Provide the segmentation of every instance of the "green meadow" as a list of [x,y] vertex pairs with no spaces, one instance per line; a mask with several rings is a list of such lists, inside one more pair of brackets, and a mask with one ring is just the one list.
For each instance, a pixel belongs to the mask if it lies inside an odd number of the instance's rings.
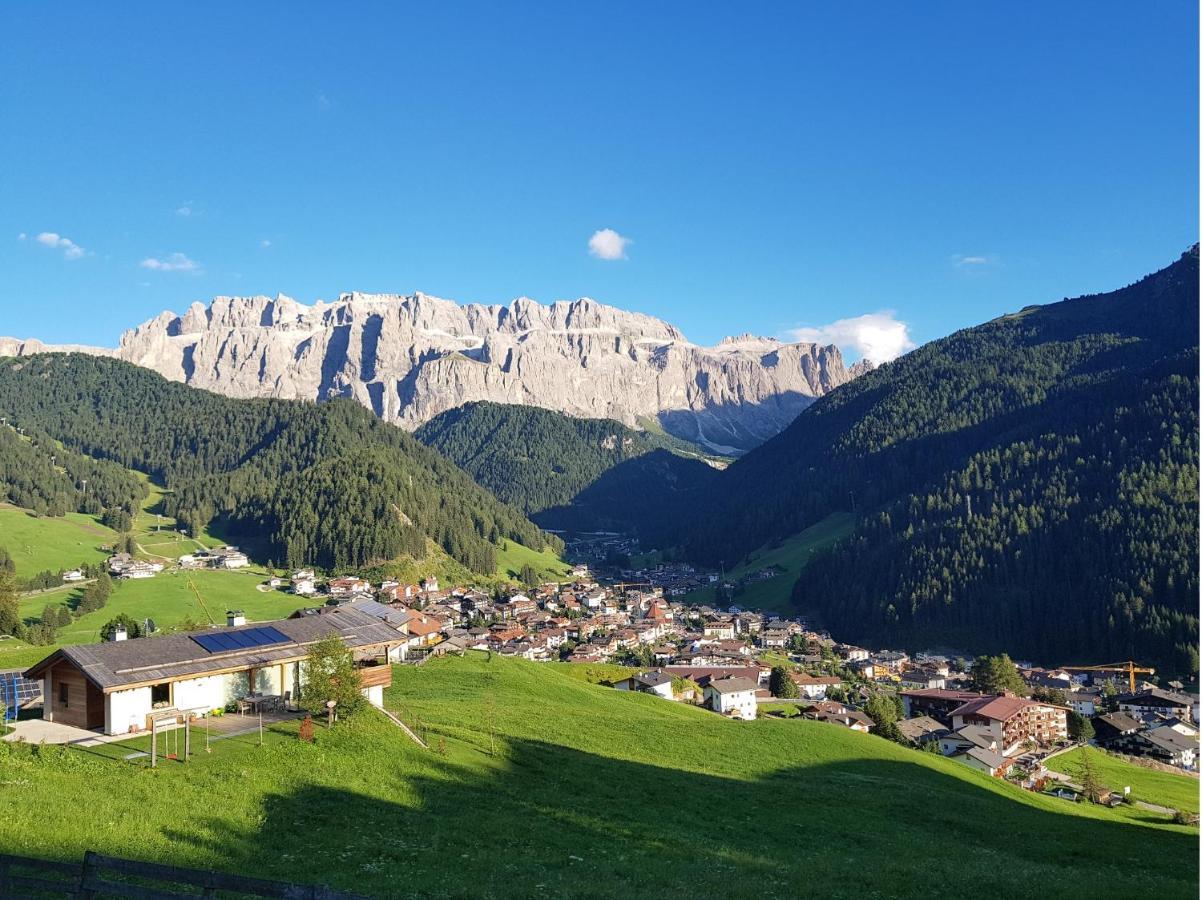
[[[798,611],[791,603],[792,589],[802,570],[817,553],[850,534],[854,525],[854,517],[849,513],[833,513],[809,528],[778,543],[751,553],[726,573],[727,580],[733,583],[752,573],[771,568],[779,573],[773,578],[749,584],[733,598],[732,603],[745,608],[793,615]],[[682,600],[687,603],[708,604],[714,602],[715,590],[711,586],[688,593]]]
[[511,540],[507,540],[496,551],[497,570],[496,575],[505,579],[518,579],[524,565],[530,565],[540,577],[549,580],[557,580],[566,577],[571,568],[550,549],[538,551]]
[[424,751],[373,710],[329,730],[319,726],[313,746],[298,741],[294,722],[271,728],[262,747],[255,733],[215,742],[187,763],[167,762],[150,771],[144,757],[126,760],[146,739],[96,749],[8,749],[0,791],[0,851],[75,860],[86,850],[333,886],[381,897],[730,898],[990,896],[1061,898],[1197,897],[1199,832],[1151,813],[1121,815],[1104,808],[1032,794],[944,759],[821,723],[771,718],[740,724],[688,706],[598,686],[556,667],[472,654],[416,667],[397,667],[385,702],[426,738],[432,749]]
[[1080,783],[1084,755],[1088,755],[1097,778],[1105,788],[1122,793],[1124,787],[1130,787],[1132,799],[1195,814],[1199,813],[1199,779],[1195,777],[1165,772],[1141,766],[1093,748],[1079,748],[1047,760],[1047,768],[1070,776]]
[[96,517],[78,513],[71,513],[62,517],[35,517],[29,511],[6,504],[0,504],[0,547],[6,548],[13,558],[18,578],[28,578],[41,572],[75,568],[84,564],[101,562],[111,553],[108,549],[116,539],[116,533],[100,524]]
[[[204,570],[186,571],[164,571],[153,578],[117,581],[105,607],[76,619],[69,625],[58,630],[56,644],[51,646],[33,646],[14,640],[0,641],[0,668],[13,668],[31,665],[59,646],[99,641],[102,625],[123,612],[139,622],[151,617],[159,629],[174,627],[186,622],[224,623],[227,609],[241,609],[251,621],[283,618],[315,601],[278,590],[262,589],[266,575],[261,569],[247,569],[233,571]],[[20,600],[20,613],[27,622],[38,621],[47,603],[65,603],[74,609],[82,593],[82,588],[73,588],[28,595]]]

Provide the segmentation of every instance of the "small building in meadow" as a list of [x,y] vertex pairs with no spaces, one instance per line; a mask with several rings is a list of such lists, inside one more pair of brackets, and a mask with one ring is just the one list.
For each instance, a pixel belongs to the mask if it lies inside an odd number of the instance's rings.
[[614,687],[619,690],[640,692],[653,694],[665,699],[673,699],[673,679],[671,675],[657,671],[639,673],[614,683]]
[[354,652],[365,696],[375,705],[382,705],[383,688],[391,684],[390,660],[407,640],[403,630],[349,604],[317,614],[264,623],[235,625],[195,632],[126,640],[120,630],[115,639],[101,644],[69,646],[58,649],[25,672],[26,678],[43,682],[44,719],[112,735],[144,730],[154,709],[170,708],[183,712],[207,713],[252,694],[296,699],[301,685],[302,667],[314,643],[334,635]]

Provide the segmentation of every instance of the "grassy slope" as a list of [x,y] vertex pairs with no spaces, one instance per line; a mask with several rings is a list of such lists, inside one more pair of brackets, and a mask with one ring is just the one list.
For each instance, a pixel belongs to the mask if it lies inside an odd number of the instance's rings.
[[[253,736],[220,742],[187,765],[165,764],[155,771],[119,761],[126,746],[4,761],[6,779],[0,787],[0,851],[77,858],[85,848],[300,881],[319,881],[379,896],[647,897],[930,896],[932,885],[970,885],[979,895],[1054,897],[1197,896],[1197,830],[1168,825],[1150,813],[1138,823],[1098,807],[1072,805],[1020,791],[954,763],[821,723],[775,720],[736,724],[696,709],[592,685],[546,666],[477,655],[396,669],[387,701],[427,735],[436,751],[423,752],[375,714],[302,746],[285,726],[259,749]],[[1131,866],[1129,860],[1149,858],[1158,865]]]
[[[58,646],[96,641],[103,624],[122,612],[139,621],[151,617],[160,628],[178,625],[185,620],[222,622],[227,609],[242,609],[252,621],[280,618],[313,602],[278,591],[259,591],[257,586],[267,577],[264,568],[254,566],[233,572],[201,570],[186,574],[166,572],[150,579],[119,582],[104,609],[78,619],[58,632],[58,642],[52,646],[33,646],[14,640],[0,641],[0,669],[31,666]],[[100,525],[95,518],[78,514],[57,518],[34,518],[26,510],[0,505],[0,545],[7,546],[16,561],[20,577],[46,570],[55,571],[105,559],[117,533]],[[212,547],[225,543],[207,530],[193,539],[166,526],[173,520],[157,518],[165,490],[146,479],[149,492],[131,531],[141,549],[137,555],[165,562],[202,547]],[[523,564],[530,563],[545,578],[563,577],[570,568],[550,550],[538,552],[510,540],[506,551],[498,548],[498,581],[518,577]],[[430,559],[409,566],[397,565],[402,580],[415,581],[428,574],[438,574],[447,584],[478,580],[431,543]],[[68,586],[22,598],[19,612],[27,622],[37,621],[47,603],[77,604],[83,588]],[[204,600],[202,606],[187,583],[190,577]]]
[[174,523],[174,519],[162,515],[164,511],[163,500],[168,491],[156,484],[145,474],[138,473],[148,489],[148,493],[134,522],[132,533],[147,557],[176,559],[181,555],[203,548],[210,548],[222,545],[226,542],[207,530],[194,538],[180,533],[169,526]]
[[[161,627],[172,626],[188,619],[200,622],[224,622],[226,609],[242,609],[251,621],[279,618],[314,601],[276,590],[262,591],[257,589],[265,577],[261,572],[246,570],[231,572],[200,570],[189,572],[164,572],[154,578],[117,582],[105,608],[78,619],[58,632],[61,644],[84,643],[97,640],[97,632],[102,624],[120,613],[126,613],[138,621],[150,616]],[[21,611],[26,618],[37,618],[50,598],[46,595],[34,595],[22,600]],[[203,603],[199,602],[188,583],[189,578],[198,590]]]
[[1120,791],[1129,785],[1133,799],[1194,813],[1199,813],[1199,779],[1145,768],[1096,750],[1077,749],[1048,760],[1048,769],[1074,777],[1079,783],[1083,753],[1090,753],[1097,777],[1107,789]]
[[[51,646],[32,646],[13,640],[0,642],[0,669],[29,666],[62,645],[97,642],[101,626],[120,613],[126,613],[140,622],[149,616],[161,628],[171,627],[190,619],[202,623],[209,621],[223,622],[227,609],[242,609],[251,621],[282,618],[314,601],[276,590],[260,591],[257,587],[265,577],[261,571],[245,569],[231,572],[201,570],[185,573],[165,572],[151,579],[117,582],[105,608],[79,618],[58,632],[58,642]],[[20,612],[27,621],[37,620],[48,602],[65,602],[74,607],[82,590],[74,587],[69,591],[37,594],[21,599]],[[188,585],[188,578],[192,579],[203,600],[203,608]]]
[[[851,533],[855,518],[849,513],[834,513],[807,529],[773,546],[754,551],[727,573],[728,580],[733,582],[750,573],[775,566],[783,570],[775,578],[751,584],[732,601],[737,605],[752,609],[758,609],[787,614],[796,613],[790,602],[792,589],[801,571],[816,553]],[[714,602],[714,588],[704,588],[686,595],[684,601],[706,604]]]
[[110,553],[105,548],[115,540],[116,533],[101,525],[95,517],[73,512],[63,517],[34,517],[29,511],[6,504],[0,504],[0,545],[7,548],[14,560],[18,577],[27,578],[43,571],[58,571],[104,560]]
[[551,580],[565,577],[570,571],[570,567],[552,551],[548,549],[537,551],[509,539],[504,546],[496,549],[497,575],[507,578],[518,578],[523,565],[529,564],[543,577]]
[[[257,587],[267,575],[259,566],[231,572],[202,570],[187,574],[166,572],[151,579],[117,582],[105,608],[80,618],[58,632],[55,646],[33,646],[14,640],[0,641],[0,669],[29,666],[62,645],[97,642],[102,625],[122,612],[139,621],[151,617],[160,628],[176,626],[186,620],[223,622],[226,609],[242,609],[252,621],[280,618],[312,602],[278,591],[260,591]],[[16,561],[19,575],[26,576],[45,570],[55,571],[105,559],[117,533],[100,525],[96,518],[75,513],[64,517],[33,517],[26,510],[0,505],[0,545],[6,545]],[[201,546],[215,547],[223,542],[206,532],[194,540],[166,527],[156,530],[163,489],[146,480],[150,491],[134,524],[132,533],[143,551],[138,556],[170,561]],[[38,620],[47,603],[64,603],[74,608],[83,592],[79,586],[69,586],[26,596],[20,601],[20,613],[29,624]],[[190,577],[204,600],[202,606],[187,583]]]

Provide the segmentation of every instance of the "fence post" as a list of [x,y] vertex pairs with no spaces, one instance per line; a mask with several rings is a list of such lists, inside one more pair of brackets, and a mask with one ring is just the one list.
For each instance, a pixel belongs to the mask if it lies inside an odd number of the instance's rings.
[[89,884],[89,876],[93,873],[96,868],[95,851],[88,850],[85,851],[83,863],[81,868],[80,887],[78,896],[83,900],[93,900],[97,895],[96,891],[86,886]]

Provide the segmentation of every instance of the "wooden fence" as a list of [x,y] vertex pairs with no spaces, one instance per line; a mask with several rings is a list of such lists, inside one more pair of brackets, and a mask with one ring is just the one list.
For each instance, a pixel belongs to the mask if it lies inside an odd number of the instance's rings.
[[337,891],[324,886],[296,884],[124,859],[87,851],[81,863],[68,863],[0,854],[0,897],[18,900],[52,898],[129,898],[133,900],[174,900],[181,897],[208,898],[284,898],[288,900],[366,900],[358,895]]

